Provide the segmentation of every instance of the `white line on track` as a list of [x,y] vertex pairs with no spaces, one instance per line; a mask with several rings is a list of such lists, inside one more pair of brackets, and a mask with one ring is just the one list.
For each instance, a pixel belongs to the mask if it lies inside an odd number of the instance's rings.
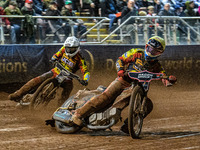
[[162,138],[161,140],[171,139],[175,139],[187,137],[192,136],[200,135],[200,132],[192,134],[189,134],[178,136],[166,138]]
[[8,128],[0,129],[0,132],[8,132],[15,131],[24,130],[32,128],[33,127],[16,127],[18,128],[14,127],[16,128]]
[[197,128],[200,124],[200,123],[194,123],[196,124],[192,123],[194,124],[186,124],[182,125],[184,124],[171,125],[161,126],[160,128],[164,129],[171,128],[182,128],[189,127],[193,127],[197,126]]
[[195,146],[191,147],[187,147],[182,149],[188,149],[186,150],[193,149],[198,149],[196,148],[200,149],[200,146]]
[[44,140],[47,141],[49,141],[54,138],[50,137],[43,137],[41,138],[34,138],[28,139],[18,140],[20,139],[16,140],[6,141],[1,141],[1,144],[5,144],[18,143],[31,142],[35,142],[40,141],[40,142]]
[[192,117],[197,116],[198,118],[199,114],[195,114],[195,115],[181,116],[174,116],[162,118],[158,118],[150,119],[149,122],[153,122],[156,121],[154,122],[160,121],[173,120],[173,119],[182,118],[186,118],[190,119]]
[[151,132],[152,132],[159,129],[159,130],[166,129],[174,129],[187,128],[188,129],[189,128],[194,130],[198,130],[199,132],[200,123],[194,123],[196,124],[192,123],[194,124],[180,124],[170,125],[168,124],[160,126],[156,126],[149,128],[145,129],[147,128],[144,128],[143,131],[148,132],[146,131]]

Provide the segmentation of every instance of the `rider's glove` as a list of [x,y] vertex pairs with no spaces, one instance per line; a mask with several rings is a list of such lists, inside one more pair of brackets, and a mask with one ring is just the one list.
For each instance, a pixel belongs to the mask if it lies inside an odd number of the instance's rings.
[[118,71],[118,76],[124,78],[122,79],[126,79],[128,76],[128,72],[123,70],[119,70],[121,71]]
[[170,83],[168,79],[162,79],[163,84],[168,87],[173,85],[171,84],[173,83]]
[[81,80],[80,83],[85,86],[89,85],[88,84],[88,81],[86,80]]
[[124,70],[119,70],[117,74],[119,77],[123,77],[124,75]]
[[55,120],[45,120],[46,124],[47,125],[51,125],[51,127],[55,127]]
[[169,77],[169,82],[172,84],[176,83],[177,79],[175,76],[171,75]]
[[54,67],[56,60],[53,56],[49,61]]
[[168,87],[168,86],[172,86],[177,80],[175,76],[171,75],[167,78],[169,79],[162,79],[163,84]]

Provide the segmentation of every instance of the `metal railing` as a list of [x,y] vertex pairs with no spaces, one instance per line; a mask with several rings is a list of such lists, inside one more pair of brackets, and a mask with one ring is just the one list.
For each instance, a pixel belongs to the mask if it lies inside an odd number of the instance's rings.
[[[118,44],[143,44],[147,41],[149,37],[153,35],[157,35],[162,36],[165,40],[167,45],[188,44],[200,44],[200,27],[199,23],[200,17],[189,17],[167,16],[132,16],[123,22],[120,22],[120,24],[115,24],[116,28],[112,31],[110,33],[108,32],[109,18],[105,17],[99,17],[77,16],[33,16],[33,18],[38,19],[67,19],[71,28],[71,34],[69,35],[74,35],[73,27],[75,23],[72,19],[85,19],[89,20],[96,19],[99,21],[93,24],[93,26],[87,26],[87,31],[78,37],[80,39],[85,36],[87,37],[87,41],[81,44],[101,44],[108,43],[113,40],[118,41],[117,45]],[[5,44],[6,39],[4,35],[5,35],[3,28],[3,24],[0,18],[0,29],[1,34],[0,36],[1,44]],[[1,18],[17,18],[24,19],[26,16],[2,15],[1,14]],[[96,28],[96,32],[92,37],[92,31]],[[106,29],[105,33],[101,32],[101,29]],[[41,44],[40,40],[36,40],[39,41],[35,44]],[[129,23],[131,20],[135,20],[131,24]],[[191,24],[191,19],[194,23],[195,20],[195,24]],[[162,24],[158,24],[162,19]],[[52,43],[51,41],[48,41],[47,44]],[[128,25],[132,27],[127,29],[127,28]],[[103,37],[102,34],[106,34]],[[48,34],[45,35],[49,36]],[[87,24],[87,22],[84,23]]]
[[[127,31],[124,32],[123,27],[127,26],[127,24],[130,20],[134,19],[135,21],[132,25],[132,35],[135,40],[134,42],[130,42],[129,44],[144,44],[148,39],[148,28],[149,26],[153,26],[153,34],[151,35],[157,35],[161,36],[165,39],[167,45],[188,44],[200,44],[200,28],[199,21],[200,17],[187,17],[167,16],[151,16],[153,17],[145,16],[131,16],[117,27],[106,37],[99,42],[90,42],[90,44],[99,44],[103,43],[107,40],[114,34],[118,33],[120,43],[124,43],[124,37],[128,36],[132,36],[130,34],[126,34],[131,32],[131,30]],[[186,42],[183,42],[177,41],[177,38],[184,38],[182,37],[177,37],[177,29],[179,28],[178,24],[179,26],[182,22],[182,26],[187,30],[180,32],[184,32],[184,37],[185,35]],[[188,22],[188,20],[193,20],[195,19],[196,21],[195,26],[191,26]],[[143,32],[141,33],[138,32],[138,28],[142,23],[143,28]],[[192,43],[191,37],[191,33],[192,31],[195,36],[196,37],[193,37],[194,42]],[[158,23],[159,19],[163,19],[163,24],[158,25]],[[159,35],[158,32],[162,33]],[[154,22],[151,21],[154,19]],[[126,33],[124,35],[123,32]]]
[[[97,27],[97,35],[100,40],[100,34],[101,34],[99,30],[101,29],[99,28],[102,24],[103,22],[111,20],[109,18],[105,17],[97,17],[81,16],[32,16],[33,19],[40,19],[44,20],[53,19],[61,19],[65,20],[66,19],[71,28],[71,31],[70,36],[73,36],[74,34],[74,25],[77,23],[72,20],[75,19],[85,19],[90,20],[97,19],[98,21],[98,22],[93,24],[95,25],[90,28],[88,28],[87,32],[86,32],[79,37],[80,38],[87,34],[88,33],[92,30]],[[5,24],[2,22],[2,18],[12,18],[25,19],[26,17],[27,16],[11,15],[0,15],[0,42],[1,44],[5,44],[5,39],[4,35],[5,37],[4,28]],[[48,33],[45,35],[50,36],[51,32],[49,35]],[[37,42],[39,43],[35,43],[37,44],[41,44],[41,42]],[[36,26],[38,25],[37,23]],[[62,36],[64,35],[59,35]],[[85,23],[87,23],[86,21]],[[39,39],[38,41],[40,41]],[[10,42],[9,44],[11,44]],[[48,42],[47,44],[49,44]]]

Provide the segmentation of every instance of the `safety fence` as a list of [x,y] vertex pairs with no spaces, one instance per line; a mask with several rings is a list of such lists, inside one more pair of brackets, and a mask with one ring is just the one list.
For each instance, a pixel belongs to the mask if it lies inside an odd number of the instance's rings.
[[[121,41],[128,41],[123,39],[127,37],[125,36],[127,35],[131,36],[131,43],[140,44],[145,43],[151,36],[156,35],[163,37],[165,39],[166,45],[178,45],[183,44],[181,45],[199,44],[200,42],[200,25],[199,21],[200,17],[189,17],[167,16],[150,16],[152,17],[146,16],[132,16],[120,24],[111,34],[114,33],[118,32],[121,36]],[[131,25],[130,22],[134,22]],[[127,33],[125,34],[122,33]]]
[[[34,16],[26,15],[28,16],[12,15],[1,15],[0,18],[0,43],[3,44],[19,44],[17,43],[13,43],[12,40],[13,36],[11,33],[15,30],[19,30],[17,32],[20,32],[20,36],[21,40],[20,44],[44,44],[61,43],[69,36],[75,36],[81,39],[83,37],[80,37],[80,33],[83,33],[87,31],[96,31],[95,35],[101,34],[99,29],[95,28],[101,24],[101,25],[105,22],[105,25],[109,25],[106,21],[109,21],[109,19],[105,17],[95,17],[81,16],[77,17],[67,16]],[[33,29],[34,33],[31,36],[34,37],[35,41],[34,43],[29,41],[30,35],[28,37],[27,34],[27,26],[29,26],[24,23],[27,23],[26,19],[33,19],[34,24]],[[6,28],[5,22],[2,22],[3,18],[12,18],[19,20],[17,26],[19,26],[19,29],[18,28],[16,29],[14,25],[9,29]],[[95,19],[99,21],[96,23],[91,22]],[[84,42],[88,40],[84,38]],[[86,22],[82,21],[84,20],[88,20]],[[84,25],[84,31],[82,28]],[[76,22],[74,20],[75,18]]]
[[[21,82],[25,82],[32,78],[42,74],[43,73],[50,70],[52,67],[49,61],[53,54],[59,50],[62,45],[0,45],[0,84],[12,83]],[[187,81],[192,80],[200,83],[199,73],[200,67],[200,45],[179,45],[175,46],[167,46],[164,53],[159,59],[161,63],[167,72],[167,73],[176,75],[179,78],[183,78]],[[120,56],[127,51],[132,48],[144,48],[144,45],[99,45],[81,45],[81,53],[85,58],[92,78],[92,75],[100,70],[104,72],[108,72],[115,71],[116,68],[115,63],[119,56]]]
[[[157,35],[162,36],[165,40],[167,45],[185,45],[200,44],[200,26],[199,21],[200,17],[189,17],[167,16],[131,16],[121,23],[120,18],[117,23],[114,23],[113,27],[109,31],[109,18],[103,17],[74,16],[32,16],[32,18],[36,20],[34,36],[35,40],[35,44],[43,44],[62,43],[68,34],[65,33],[66,29],[66,25],[70,27],[69,32],[69,36],[75,35],[79,38],[83,45],[94,44],[133,44],[137,45],[140,44],[144,44],[150,36]],[[1,20],[0,25],[0,32],[1,30],[0,38],[1,44],[13,44],[11,41],[12,36],[8,30],[5,34],[5,25]],[[49,24],[48,19],[62,19],[68,22],[61,25],[57,24]],[[22,41],[21,44],[30,44],[30,41],[27,41],[27,37],[24,33],[22,27],[21,32]],[[16,16],[2,15],[0,18],[14,18],[24,20],[27,16]],[[78,18],[84,21],[78,24],[73,20]],[[98,22],[92,22],[95,18]],[[85,26],[82,29],[80,25]],[[58,39],[54,40],[56,36]]]

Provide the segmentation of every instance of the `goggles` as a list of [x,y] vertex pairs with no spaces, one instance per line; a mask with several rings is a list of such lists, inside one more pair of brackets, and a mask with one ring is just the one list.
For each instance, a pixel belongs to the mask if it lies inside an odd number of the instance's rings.
[[157,41],[154,39],[150,39],[147,44],[151,45],[153,47],[158,49],[162,49],[162,47],[161,43]]
[[146,49],[146,51],[150,53],[150,54],[155,56],[159,55],[163,53],[163,48],[160,42],[159,42],[154,39],[150,39],[147,44],[148,45]]
[[163,50],[161,50],[154,48],[150,45],[148,45],[146,49],[146,52],[150,53],[151,55],[156,56],[161,55],[163,52]]
[[77,47],[66,47],[66,52],[72,54],[75,52],[77,52],[75,51],[79,48]]

